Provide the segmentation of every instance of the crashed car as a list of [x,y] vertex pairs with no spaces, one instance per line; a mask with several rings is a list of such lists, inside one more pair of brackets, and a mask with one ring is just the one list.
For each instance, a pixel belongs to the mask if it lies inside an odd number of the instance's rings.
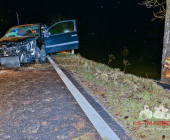
[[2,67],[20,67],[22,62],[23,63],[28,63],[34,60],[38,63],[42,63],[46,61],[46,55],[50,53],[53,53],[61,51],[76,49],[78,49],[79,42],[78,37],[77,31],[76,22],[75,20],[67,20],[65,21],[61,21],[56,23],[50,27],[44,24],[40,23],[32,24],[28,24],[17,26],[15,26],[9,29],[6,33],[0,40],[0,62]]

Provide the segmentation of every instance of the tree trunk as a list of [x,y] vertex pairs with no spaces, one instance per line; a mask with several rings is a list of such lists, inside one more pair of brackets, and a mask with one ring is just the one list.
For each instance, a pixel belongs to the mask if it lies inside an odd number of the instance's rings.
[[161,77],[161,81],[162,81],[167,84],[170,84],[170,0],[166,0],[166,11],[165,22],[164,33],[163,46],[162,61]]

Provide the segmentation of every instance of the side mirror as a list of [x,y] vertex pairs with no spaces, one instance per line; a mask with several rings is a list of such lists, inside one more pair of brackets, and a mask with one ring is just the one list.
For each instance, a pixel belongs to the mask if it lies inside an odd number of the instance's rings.
[[44,37],[48,37],[52,34],[50,32],[44,31]]

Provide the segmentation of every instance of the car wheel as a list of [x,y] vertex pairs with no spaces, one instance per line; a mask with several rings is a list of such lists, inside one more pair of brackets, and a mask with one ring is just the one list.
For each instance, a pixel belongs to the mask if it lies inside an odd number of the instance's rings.
[[44,63],[46,60],[46,53],[44,44],[41,48],[41,51],[37,46],[36,51],[36,59],[35,59],[37,63]]

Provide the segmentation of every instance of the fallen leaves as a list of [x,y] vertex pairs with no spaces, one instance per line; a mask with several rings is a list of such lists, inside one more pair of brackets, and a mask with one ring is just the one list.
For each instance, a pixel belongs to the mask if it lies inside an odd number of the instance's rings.
[[131,131],[135,131],[139,129],[141,127],[133,127],[132,126]]
[[129,117],[129,116],[125,116],[124,119],[130,118]]
[[33,103],[35,101],[23,101],[24,106],[25,105]]
[[126,132],[125,133],[130,139],[130,135]]
[[[102,91],[101,95],[104,99],[106,96],[107,95],[103,92]],[[101,93],[96,91],[94,93],[95,95]]]
[[105,95],[107,94],[103,93],[100,95],[104,98],[107,96]]
[[81,118],[76,122],[71,125],[78,130],[78,131],[83,128],[84,128],[86,121],[87,120]]
[[95,92],[94,94],[99,94],[99,92]]
[[126,125],[130,125],[130,124],[127,120]]
[[165,106],[168,106],[168,103],[166,101]]
[[52,131],[57,131],[59,128],[60,127],[56,128]]
[[49,102],[53,100],[53,98],[49,98],[51,97],[48,98],[42,101],[46,102]]
[[3,129],[0,129],[0,134],[3,134]]
[[47,122],[43,122],[40,124],[44,125],[48,123]]
[[147,139],[146,135],[141,135],[139,136],[143,139]]

